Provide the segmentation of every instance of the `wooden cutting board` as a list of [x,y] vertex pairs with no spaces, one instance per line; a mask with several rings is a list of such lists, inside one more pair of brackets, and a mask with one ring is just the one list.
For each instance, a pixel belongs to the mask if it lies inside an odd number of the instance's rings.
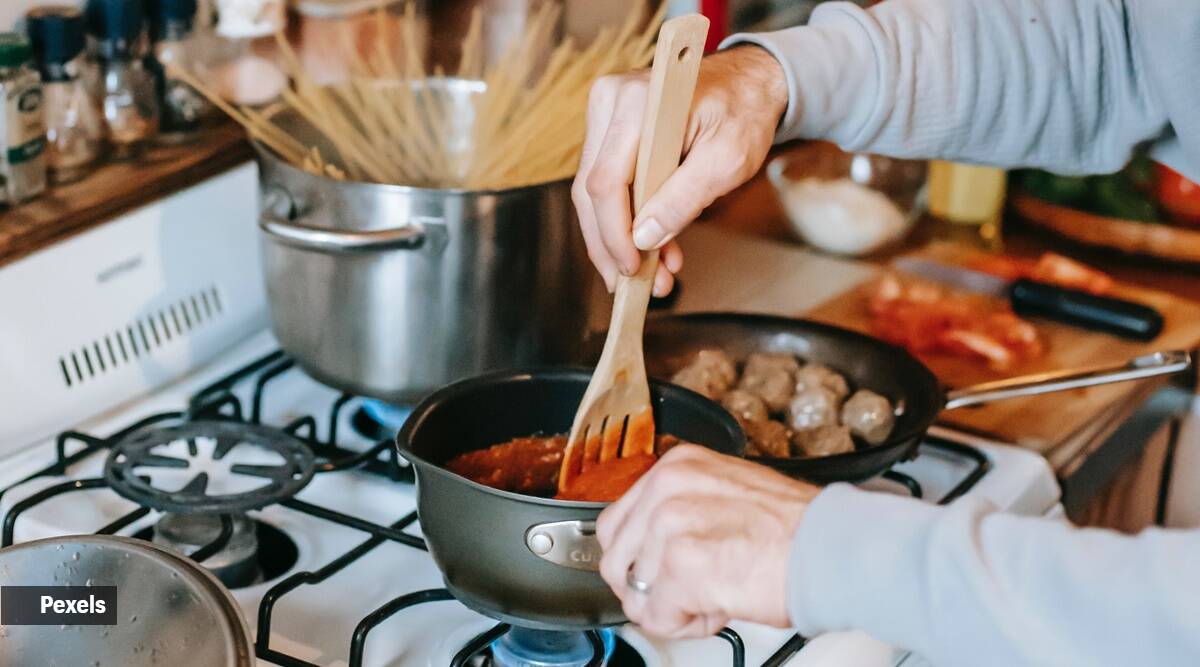
[[[920,357],[948,388],[956,388],[1016,375],[1054,370],[1083,368],[1122,362],[1129,358],[1159,350],[1193,349],[1200,345],[1200,304],[1162,292],[1122,285],[1116,289],[1114,295],[1151,305],[1164,315],[1164,332],[1151,343],[1139,343],[1042,320],[1034,320],[1047,346],[1047,353],[1041,358],[1001,373],[990,369],[981,362],[944,355],[924,355]],[[997,402],[982,406],[943,412],[940,422],[989,435],[1043,452],[1053,449],[1102,416],[1117,403],[1137,393],[1138,386],[1127,383]],[[806,317],[869,333],[872,327],[866,303],[873,281],[867,281],[805,313]],[[934,244],[914,254],[950,263],[968,264],[975,252],[952,244]]]

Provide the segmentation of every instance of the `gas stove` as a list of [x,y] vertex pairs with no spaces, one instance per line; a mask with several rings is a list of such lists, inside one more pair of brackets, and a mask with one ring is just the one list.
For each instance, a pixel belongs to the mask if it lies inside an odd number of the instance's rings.
[[[0,352],[0,378],[31,376],[25,391],[6,380],[0,392],[10,410],[0,417],[0,539],[3,546],[51,536],[97,533],[139,537],[176,549],[211,570],[229,587],[254,632],[256,655],[262,665],[472,665],[592,665],[666,667],[717,665],[895,665],[916,659],[859,633],[834,633],[813,638],[741,622],[706,640],[662,642],[629,626],[587,633],[544,633],[500,624],[455,602],[425,548],[416,514],[412,472],[391,444],[408,411],[322,386],[299,370],[267,329],[257,262],[236,243],[253,248],[253,198],[225,211],[179,204],[213,199],[214,192],[244,196],[254,172],[242,168],[0,271],[0,296],[18,294],[18,283],[61,269],[57,290],[91,290],[71,339],[57,329],[40,340],[35,337],[67,316],[48,308],[19,328],[0,328],[0,341],[20,342],[24,355]],[[1057,508],[1058,486],[1043,459],[1028,452],[935,427],[914,460],[900,464],[864,486],[940,504],[973,494],[1015,512],[1046,515]],[[686,275],[684,294],[695,303],[704,285]],[[190,241],[193,252],[185,262],[179,244]],[[19,305],[37,311],[36,299],[26,298]],[[740,241],[714,238],[726,250]]]
[[[662,643],[628,627],[589,636],[535,634],[497,623],[453,602],[420,538],[410,469],[396,454],[390,438],[405,412],[327,388],[308,378],[276,346],[270,333],[262,332],[198,371],[127,408],[31,446],[2,462],[3,545],[65,534],[98,533],[144,537],[191,555],[227,582],[256,633],[256,651],[263,665],[554,665],[530,653],[555,651],[566,664],[587,665],[597,649],[615,666],[870,664],[897,664],[905,655],[858,633],[840,633],[809,639],[762,626],[735,624],[715,639]],[[865,486],[884,492],[914,495],[931,502],[950,502],[965,494],[983,495],[999,506],[1026,513],[1046,513],[1055,507],[1058,491],[1044,462],[1033,454],[936,428],[916,459],[899,465]],[[183,514],[172,504],[104,471],[110,455],[141,475],[153,470],[154,486],[192,492],[255,495],[242,506],[212,507],[207,514]],[[267,456],[253,448],[248,454],[213,457],[219,442],[271,437],[302,443],[315,456],[297,474],[313,477],[294,496],[279,488],[270,471],[291,463],[285,453]],[[165,461],[147,461],[139,443],[160,443],[155,455],[189,461],[189,469],[170,468]],[[270,481],[249,492],[236,488],[238,477]],[[241,466],[258,466],[250,474],[232,475]],[[213,424],[232,429],[227,435],[210,431]],[[234,434],[246,425],[251,435]],[[194,482],[203,475],[207,489]]]

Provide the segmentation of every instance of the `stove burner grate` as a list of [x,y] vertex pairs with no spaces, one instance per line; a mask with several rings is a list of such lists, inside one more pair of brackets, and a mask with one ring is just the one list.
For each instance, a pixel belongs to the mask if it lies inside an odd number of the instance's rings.
[[[105,467],[105,478],[111,488],[122,496],[141,505],[162,511],[181,513],[229,514],[257,509],[293,496],[311,480],[315,466],[313,452],[303,441],[286,432],[260,425],[229,421],[201,420],[165,428],[148,430],[124,438],[111,447]],[[198,472],[181,488],[171,492],[155,485],[152,479],[140,474],[147,469],[188,469],[199,457],[198,441],[212,442],[212,461],[220,461],[236,448],[248,448],[277,455],[279,463],[235,463],[228,467],[232,475],[250,476],[266,480],[266,484],[250,490],[237,493],[215,494],[209,491],[210,477],[207,472]],[[187,456],[171,456],[155,451],[177,443],[186,443]]]

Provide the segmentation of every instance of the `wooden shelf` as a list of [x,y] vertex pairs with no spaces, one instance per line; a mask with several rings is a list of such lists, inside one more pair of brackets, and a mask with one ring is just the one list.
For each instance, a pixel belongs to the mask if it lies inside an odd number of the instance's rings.
[[203,131],[196,140],[185,145],[154,147],[137,161],[107,162],[83,179],[74,183],[50,188],[40,196],[16,207],[0,208],[0,266],[165,196],[243,163],[251,157],[252,151],[241,128],[230,122]]

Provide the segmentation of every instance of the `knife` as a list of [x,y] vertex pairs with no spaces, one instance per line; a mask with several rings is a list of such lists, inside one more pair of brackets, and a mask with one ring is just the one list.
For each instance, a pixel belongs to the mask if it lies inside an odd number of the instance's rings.
[[1164,318],[1156,309],[1143,304],[1024,279],[1011,282],[994,275],[919,257],[904,257],[895,261],[894,266],[900,271],[969,291],[990,295],[1008,300],[1016,314],[1042,317],[1089,330],[1099,331],[1134,340],[1147,341],[1154,339],[1163,329]]

